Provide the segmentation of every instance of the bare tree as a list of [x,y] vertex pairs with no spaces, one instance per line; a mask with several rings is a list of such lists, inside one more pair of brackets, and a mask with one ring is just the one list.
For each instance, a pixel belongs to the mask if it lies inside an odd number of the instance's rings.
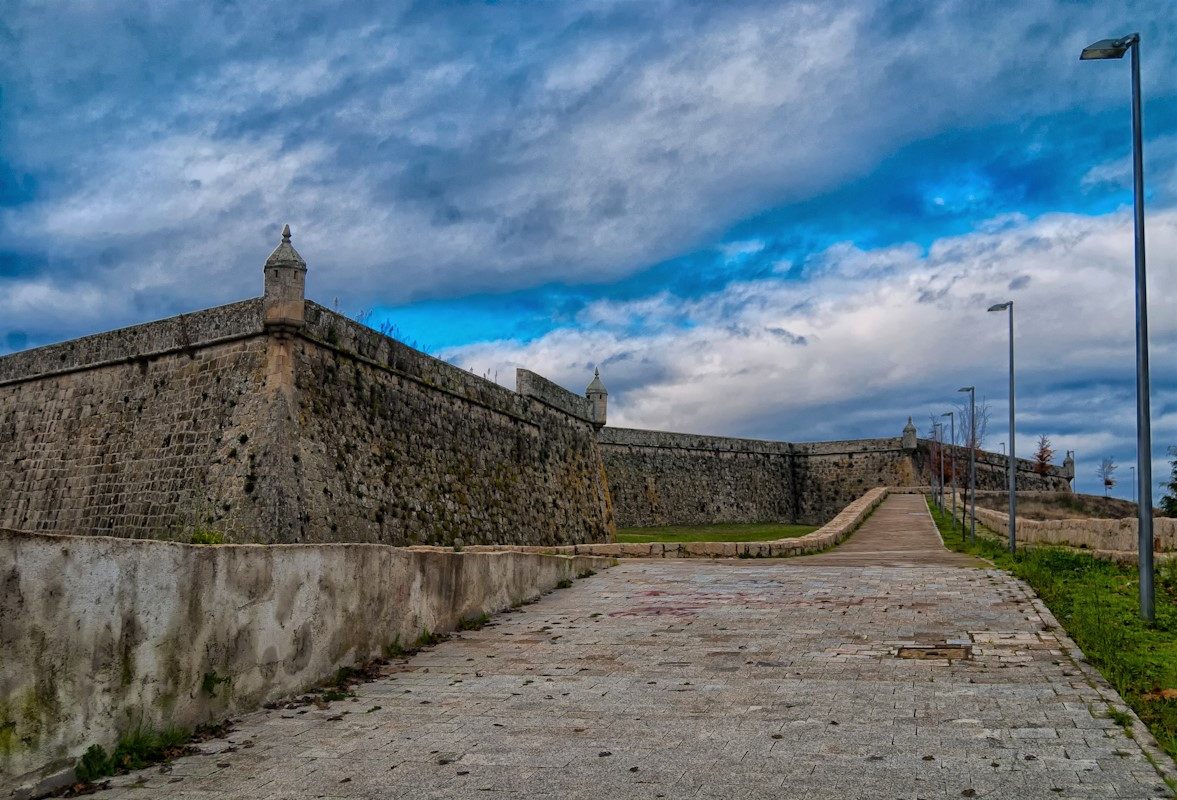
[[1109,490],[1115,486],[1117,481],[1114,476],[1115,471],[1118,465],[1113,457],[1107,457],[1102,460],[1096,471],[1096,475],[1101,481],[1105,490],[1105,498],[1108,494]]
[[1038,440],[1034,469],[1037,474],[1045,476],[1049,473],[1051,463],[1054,457],[1054,450],[1052,449],[1050,440],[1045,434],[1041,434]]
[[966,448],[972,446],[979,450],[983,449],[990,417],[990,408],[987,398],[980,398],[975,404],[976,417],[975,438],[970,442],[972,404],[966,396],[957,406],[957,434],[958,444]]

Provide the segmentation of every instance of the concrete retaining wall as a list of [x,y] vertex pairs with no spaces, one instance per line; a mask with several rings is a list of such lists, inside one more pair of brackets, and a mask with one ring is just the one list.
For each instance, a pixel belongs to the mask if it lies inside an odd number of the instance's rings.
[[0,530],[0,784],[0,794],[72,765],[90,744],[114,745],[121,734],[141,723],[146,730],[218,720],[308,688],[343,666],[380,654],[391,642],[412,643],[423,630],[451,631],[461,619],[499,611],[555,587],[559,581],[609,566],[613,560],[580,555],[445,552],[363,544],[250,546],[201,546],[107,537],[47,535]]

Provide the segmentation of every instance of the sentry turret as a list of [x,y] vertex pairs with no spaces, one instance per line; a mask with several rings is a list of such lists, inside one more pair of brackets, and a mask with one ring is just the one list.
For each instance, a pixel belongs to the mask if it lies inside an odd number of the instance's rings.
[[596,428],[602,428],[606,423],[606,413],[608,392],[599,378],[599,369],[594,369],[594,378],[586,389],[585,395],[589,400],[592,423]]
[[304,327],[306,263],[292,246],[290,228],[287,223],[282,230],[282,240],[266,261],[264,269],[265,274],[263,304],[264,325],[266,329],[280,336],[289,335]]

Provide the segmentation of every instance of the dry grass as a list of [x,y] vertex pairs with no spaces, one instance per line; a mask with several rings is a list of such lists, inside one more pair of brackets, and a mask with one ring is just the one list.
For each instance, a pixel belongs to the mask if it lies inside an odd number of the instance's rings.
[[[1134,518],[1137,513],[1136,503],[1115,498],[1106,498],[1101,496],[1066,492],[1019,492],[1017,498],[1017,510],[1019,518],[1039,521],[1084,518],[1111,519]],[[977,506],[1001,512],[1008,509],[1008,494],[1004,492],[977,492]]]

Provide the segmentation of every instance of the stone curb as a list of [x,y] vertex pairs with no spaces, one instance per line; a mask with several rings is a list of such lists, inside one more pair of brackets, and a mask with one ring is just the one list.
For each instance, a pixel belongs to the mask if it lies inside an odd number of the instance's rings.
[[[849,504],[830,521],[815,531],[799,537],[757,542],[619,543],[569,545],[558,546],[480,545],[464,547],[461,552],[514,552],[566,556],[597,556],[618,558],[777,558],[817,553],[841,543],[876,509],[893,490],[889,487],[879,487],[870,490]],[[453,552],[453,547],[417,546],[408,549]],[[900,493],[913,493],[900,489]]]
[[1134,741],[1162,779],[1166,781],[1177,781],[1177,764],[1159,745],[1147,727],[1094,666],[1090,664],[1086,656],[1068,634],[1050,610],[1027,583],[1009,573],[1003,573],[1016,584],[1029,601],[1045,627],[1058,642],[1070,661],[1091,687],[1096,690],[1107,707],[1127,715],[1133,720],[1127,737]]

